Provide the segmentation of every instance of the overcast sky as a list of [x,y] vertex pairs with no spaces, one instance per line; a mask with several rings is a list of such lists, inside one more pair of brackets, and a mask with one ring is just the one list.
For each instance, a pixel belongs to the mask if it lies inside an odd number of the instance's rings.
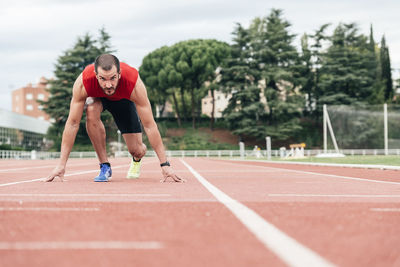
[[[247,27],[253,18],[267,16],[273,8],[282,9],[284,18],[292,24],[290,31],[300,36],[304,33],[312,33],[325,23],[332,23],[329,33],[341,22],[345,23],[356,22],[360,28],[360,32],[369,35],[369,25],[373,24],[375,41],[380,41],[383,34],[389,47],[394,77],[399,77],[400,61],[400,24],[398,16],[400,8],[400,1],[396,0],[235,0],[119,0],[13,0],[0,8],[0,56],[1,60],[0,81],[0,108],[11,110],[11,91],[31,83],[36,84],[41,76],[48,78],[53,77],[54,65],[58,57],[74,45],[78,36],[88,33],[97,38],[99,29],[104,26],[106,30],[111,36],[111,42],[119,59],[138,68],[146,54],[164,45],[171,45],[180,41],[196,38],[211,38],[231,43],[233,29],[238,22]],[[300,40],[296,39],[295,46],[299,45]]]

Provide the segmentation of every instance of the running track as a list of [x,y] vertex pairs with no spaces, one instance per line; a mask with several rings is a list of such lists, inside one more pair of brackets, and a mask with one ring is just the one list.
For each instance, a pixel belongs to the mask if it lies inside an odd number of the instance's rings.
[[229,161],[201,158],[177,158],[170,160],[176,172],[187,179],[186,183],[159,183],[161,176],[157,158],[144,158],[140,180],[128,180],[124,178],[129,165],[129,158],[112,159],[113,179],[108,183],[94,183],[92,178],[98,174],[97,159],[70,159],[67,166],[66,182],[45,183],[40,181],[53,169],[58,161],[22,161],[6,160],[0,161],[0,266],[253,266],[400,266],[400,171],[276,164],[257,162]]

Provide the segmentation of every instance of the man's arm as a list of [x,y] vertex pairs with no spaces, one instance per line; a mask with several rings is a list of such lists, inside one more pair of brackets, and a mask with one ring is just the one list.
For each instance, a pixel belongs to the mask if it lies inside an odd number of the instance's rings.
[[74,144],[83,112],[84,107],[87,96],[86,90],[84,88],[82,80],[82,73],[76,80],[73,87],[73,94],[72,99],[70,105],[69,115],[65,125],[62,138],[61,151],[60,159],[57,167],[53,171],[46,179],[47,183],[53,181],[55,177],[59,177],[63,182],[63,178],[65,171],[66,164],[70,153]]
[[[131,96],[130,100],[134,102],[136,106],[136,108],[144,129],[151,145],[156,153],[159,159],[160,163],[166,162],[167,160],[163,143],[156,123],[153,116],[151,107],[150,102],[147,95],[147,90],[139,76]],[[177,182],[184,182],[185,180],[177,176],[174,173],[171,167],[167,166],[163,166],[162,170],[164,177],[164,181],[170,177]]]

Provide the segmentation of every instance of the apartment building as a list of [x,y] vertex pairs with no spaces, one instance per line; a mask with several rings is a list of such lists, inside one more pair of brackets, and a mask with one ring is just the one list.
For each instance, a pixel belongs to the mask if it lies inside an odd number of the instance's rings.
[[[220,118],[222,117],[222,113],[227,106],[229,102],[229,100],[231,96],[230,94],[226,95],[226,94],[219,91],[215,91],[214,94],[215,103],[214,116],[216,118]],[[211,91],[209,89],[208,94],[208,95],[203,98],[202,101],[202,114],[204,114],[210,117],[211,117],[212,109],[213,104],[212,101]]]
[[46,89],[48,85],[48,81],[45,77],[41,77],[37,85],[28,84],[27,86],[17,89],[12,92],[12,111],[21,114],[48,121],[51,118],[42,110],[42,106],[36,100],[48,100],[49,94],[45,89]]

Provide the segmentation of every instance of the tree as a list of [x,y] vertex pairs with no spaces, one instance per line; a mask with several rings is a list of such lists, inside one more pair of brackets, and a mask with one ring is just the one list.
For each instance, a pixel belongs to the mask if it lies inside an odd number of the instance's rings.
[[[323,24],[312,34],[308,35],[304,35],[301,41],[302,48],[302,52],[301,59],[303,63],[306,67],[303,71],[305,79],[301,90],[306,96],[306,113],[310,114],[314,119],[315,121],[319,121],[320,113],[317,108],[319,105],[319,100],[322,95],[321,86],[321,68],[323,64],[323,57],[325,53],[324,48],[324,43],[327,41],[328,37],[325,33],[326,29],[331,25],[329,24]],[[313,41],[310,45],[309,40]]]
[[368,38],[362,34],[358,34],[358,28],[353,22],[349,24],[339,24],[330,38],[331,44],[327,51],[323,57],[323,64],[321,68],[321,86],[322,96],[319,101],[326,104],[350,104],[356,101],[365,101],[373,92],[373,86],[375,77],[371,76],[370,68],[373,58],[369,49]]
[[[139,69],[141,78],[146,86],[148,93],[149,99],[151,103],[153,112],[157,110],[157,107],[160,107],[160,114],[162,114],[164,110],[166,101],[168,100],[169,93],[167,91],[170,85],[166,83],[167,79],[167,75],[165,71],[161,71],[166,59],[169,55],[170,48],[166,46],[162,47],[157,49],[145,56]],[[180,114],[179,110],[176,110],[179,125],[181,124],[180,119]]]
[[380,56],[381,75],[380,75],[383,88],[384,96],[384,100],[387,101],[391,101],[393,97],[394,92],[393,87],[393,82],[391,72],[391,65],[390,60],[389,49],[386,44],[385,36],[383,36],[381,41]]
[[244,28],[238,23],[233,33],[234,36],[231,48],[231,57],[227,59],[221,71],[221,80],[219,83],[223,89],[223,91],[232,95],[226,108],[223,113],[230,129],[242,139],[246,136],[255,136],[259,137],[260,133],[265,133],[265,126],[261,119],[265,113],[263,104],[260,101],[260,90],[255,82],[255,77],[259,76],[259,71],[251,67],[251,49],[250,44],[251,38],[249,30]]
[[185,92],[189,92],[191,103],[192,128],[196,128],[196,119],[201,115],[201,100],[206,94],[208,89],[205,85],[205,83],[214,81],[216,77],[216,71],[224,59],[228,57],[229,53],[229,45],[223,42],[212,40],[203,40],[199,39],[180,42],[171,47],[172,54],[180,55],[179,60],[175,63],[175,70],[183,77],[179,86]]
[[267,102],[267,134],[281,140],[286,140],[289,136],[294,135],[301,129],[299,122],[304,106],[304,101],[299,90],[303,82],[303,79],[300,74],[304,68],[301,64],[299,55],[293,43],[295,35],[291,34],[289,30],[291,24],[282,17],[282,10],[277,9],[273,9],[266,19],[266,32],[261,34],[264,38],[265,47],[260,51],[260,56],[258,61],[263,67],[261,76],[265,81],[266,86],[264,90]]
[[299,71],[300,76],[299,79],[301,86],[301,92],[305,95],[306,99],[306,103],[305,112],[311,114],[313,110],[313,104],[315,104],[315,87],[316,89],[315,82],[315,75],[313,63],[312,58],[312,52],[309,46],[309,38],[305,33],[301,38],[301,50],[300,59],[302,63],[300,66]]
[[[70,49],[66,50],[57,60],[54,73],[55,79],[51,80],[49,90],[50,96],[47,101],[39,101],[44,107],[43,109],[54,121],[48,132],[49,138],[53,140],[55,148],[60,149],[62,135],[69,111],[69,107],[72,96],[72,90],[74,82],[86,66],[94,62],[95,58],[102,53],[111,53],[109,40],[110,38],[103,27],[100,31],[100,36],[98,40],[93,39],[89,34],[77,38],[75,45]],[[88,144],[90,142],[85,129],[85,118],[83,117],[81,121],[80,126],[76,139],[76,144]],[[108,122],[111,117],[107,113],[102,115],[102,119]],[[109,123],[105,123],[106,129],[112,127]]]
[[281,140],[288,138],[288,132],[293,134],[301,128],[297,121],[301,114],[304,102],[299,95],[298,88],[302,82],[300,72],[300,59],[296,49],[292,44],[295,36],[290,34],[288,30],[290,23],[283,19],[281,10],[273,9],[267,18],[255,18],[248,29],[243,28],[239,23],[234,32],[234,43],[232,47],[232,58],[223,71],[223,79],[225,90],[232,93],[232,97],[227,108],[224,113],[231,129],[237,134],[263,139],[267,134]]
[[146,56],[140,69],[141,75],[148,86],[150,88],[159,94],[163,95],[161,101],[163,101],[168,97],[172,98],[177,116],[179,125],[183,114],[185,118],[188,114],[188,107],[186,99],[189,99],[191,106],[192,128],[196,128],[196,117],[198,117],[201,111],[201,100],[206,94],[205,82],[213,82],[216,76],[216,70],[221,63],[229,54],[229,45],[223,42],[212,40],[204,40],[200,39],[179,42],[170,47],[166,47],[155,51]]
[[381,65],[379,64],[380,60],[380,55],[378,54],[379,48],[374,40],[373,29],[372,24],[370,27],[369,43],[368,44],[369,55],[371,59],[369,62],[368,68],[370,73],[370,77],[374,77],[373,90],[372,94],[371,95],[367,101],[371,104],[380,104],[384,103],[384,96],[382,88],[381,77]]

